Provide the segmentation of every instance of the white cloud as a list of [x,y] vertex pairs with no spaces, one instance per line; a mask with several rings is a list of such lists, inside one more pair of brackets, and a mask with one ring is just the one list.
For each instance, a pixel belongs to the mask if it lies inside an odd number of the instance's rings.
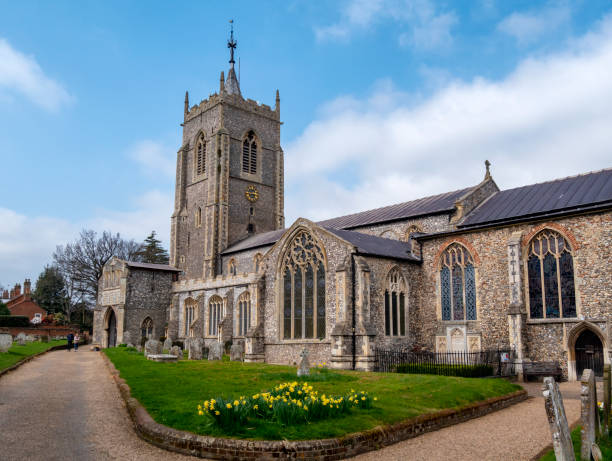
[[5,39],[0,38],[0,90],[9,94],[18,93],[23,94],[34,103],[50,111],[55,111],[65,104],[69,103],[73,98],[60,84],[45,75],[34,57],[25,55],[12,47]]
[[286,146],[286,207],[288,224],[299,216],[322,219],[478,184],[484,174],[484,159],[492,161],[492,173],[501,188],[507,188],[555,178],[610,166],[610,128],[612,124],[612,80],[608,77],[612,64],[612,16],[604,20],[595,31],[569,44],[563,52],[521,62],[513,72],[497,82],[476,77],[472,82],[451,81],[425,100],[401,92],[387,81],[375,88],[366,99],[346,95],[326,105],[298,138]]
[[410,46],[420,50],[427,50],[440,49],[452,44],[451,28],[459,21],[453,12],[438,12],[432,0],[350,0],[345,5],[338,22],[327,26],[314,28],[315,36],[318,41],[335,40],[348,40],[354,31],[367,29],[385,21],[392,21],[403,25],[406,29],[399,35],[398,40],[401,46]]
[[515,38],[520,45],[525,45],[535,42],[543,36],[569,23],[571,18],[571,9],[565,4],[551,4],[545,8],[537,10],[531,10],[527,12],[516,12],[511,14],[502,20],[498,25],[498,30]]
[[166,147],[160,143],[150,140],[142,140],[133,145],[128,151],[129,157],[140,165],[146,175],[156,178],[160,173],[166,178],[171,179],[175,177],[176,161],[171,149]]

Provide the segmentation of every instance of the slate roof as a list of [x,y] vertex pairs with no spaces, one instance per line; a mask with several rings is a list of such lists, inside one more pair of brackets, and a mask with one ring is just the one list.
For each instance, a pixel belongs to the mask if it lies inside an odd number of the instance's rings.
[[460,229],[526,219],[582,210],[590,210],[608,206],[612,206],[612,168],[541,183],[534,184],[498,192],[492,196],[471,212],[463,222],[458,226]]
[[320,226],[342,229],[349,229],[377,223],[385,222],[413,217],[454,211],[454,205],[456,201],[473,188],[473,187],[463,189],[427,197],[379,208],[330,219],[318,222]]
[[282,229],[280,230],[270,231],[254,235],[243,240],[226,249],[221,253],[225,254],[232,253],[254,248],[271,245],[277,242],[282,236],[287,229]]
[[130,261],[126,261],[126,265],[130,267],[155,270],[168,271],[181,272],[181,269],[178,269],[169,265],[156,264],[150,263],[145,263]]
[[341,238],[347,241],[356,247],[359,254],[393,258],[420,262],[420,259],[413,256],[410,251],[411,246],[409,243],[348,230],[344,230],[326,227],[326,229]]

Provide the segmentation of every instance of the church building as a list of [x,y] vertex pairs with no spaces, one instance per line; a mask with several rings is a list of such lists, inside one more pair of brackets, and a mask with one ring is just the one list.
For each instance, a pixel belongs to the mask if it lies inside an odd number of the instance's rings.
[[568,379],[574,380],[593,356],[602,363],[609,363],[612,325],[612,279],[609,267],[612,256],[612,168],[501,191],[491,175],[488,161],[482,181],[462,189],[319,222],[301,218],[285,228],[284,215],[284,157],[280,142],[281,116],[278,90],[274,108],[243,97],[234,67],[234,36],[228,43],[231,55],[228,74],[221,73],[218,92],[193,107],[185,96],[182,145],[177,153],[174,213],[171,217],[170,266],[141,264],[111,259],[104,268],[94,319],[94,342],[106,347],[121,343],[126,331],[135,345],[142,337],[203,338],[207,345],[214,341],[243,345],[245,361],[294,364],[305,347],[313,363],[325,363],[332,368],[372,370],[376,367],[375,349],[400,347],[441,352],[513,349],[519,361],[558,361]]

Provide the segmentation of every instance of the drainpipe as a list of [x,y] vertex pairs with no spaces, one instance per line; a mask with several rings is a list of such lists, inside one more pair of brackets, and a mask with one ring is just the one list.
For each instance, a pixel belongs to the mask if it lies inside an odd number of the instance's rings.
[[354,253],[351,253],[351,267],[352,281],[351,285],[352,293],[352,369],[355,370],[356,366],[356,338],[355,334],[356,320],[356,292],[355,288],[356,284],[356,275],[355,266]]

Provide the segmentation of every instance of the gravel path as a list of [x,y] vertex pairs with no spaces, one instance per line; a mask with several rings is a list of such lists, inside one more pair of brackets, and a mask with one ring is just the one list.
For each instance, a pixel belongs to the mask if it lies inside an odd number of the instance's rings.
[[62,460],[194,460],[195,458],[180,455],[157,448],[139,439],[134,431],[116,386],[99,354],[83,349],[76,353],[63,351],[51,352],[26,364],[0,379],[0,460]]

